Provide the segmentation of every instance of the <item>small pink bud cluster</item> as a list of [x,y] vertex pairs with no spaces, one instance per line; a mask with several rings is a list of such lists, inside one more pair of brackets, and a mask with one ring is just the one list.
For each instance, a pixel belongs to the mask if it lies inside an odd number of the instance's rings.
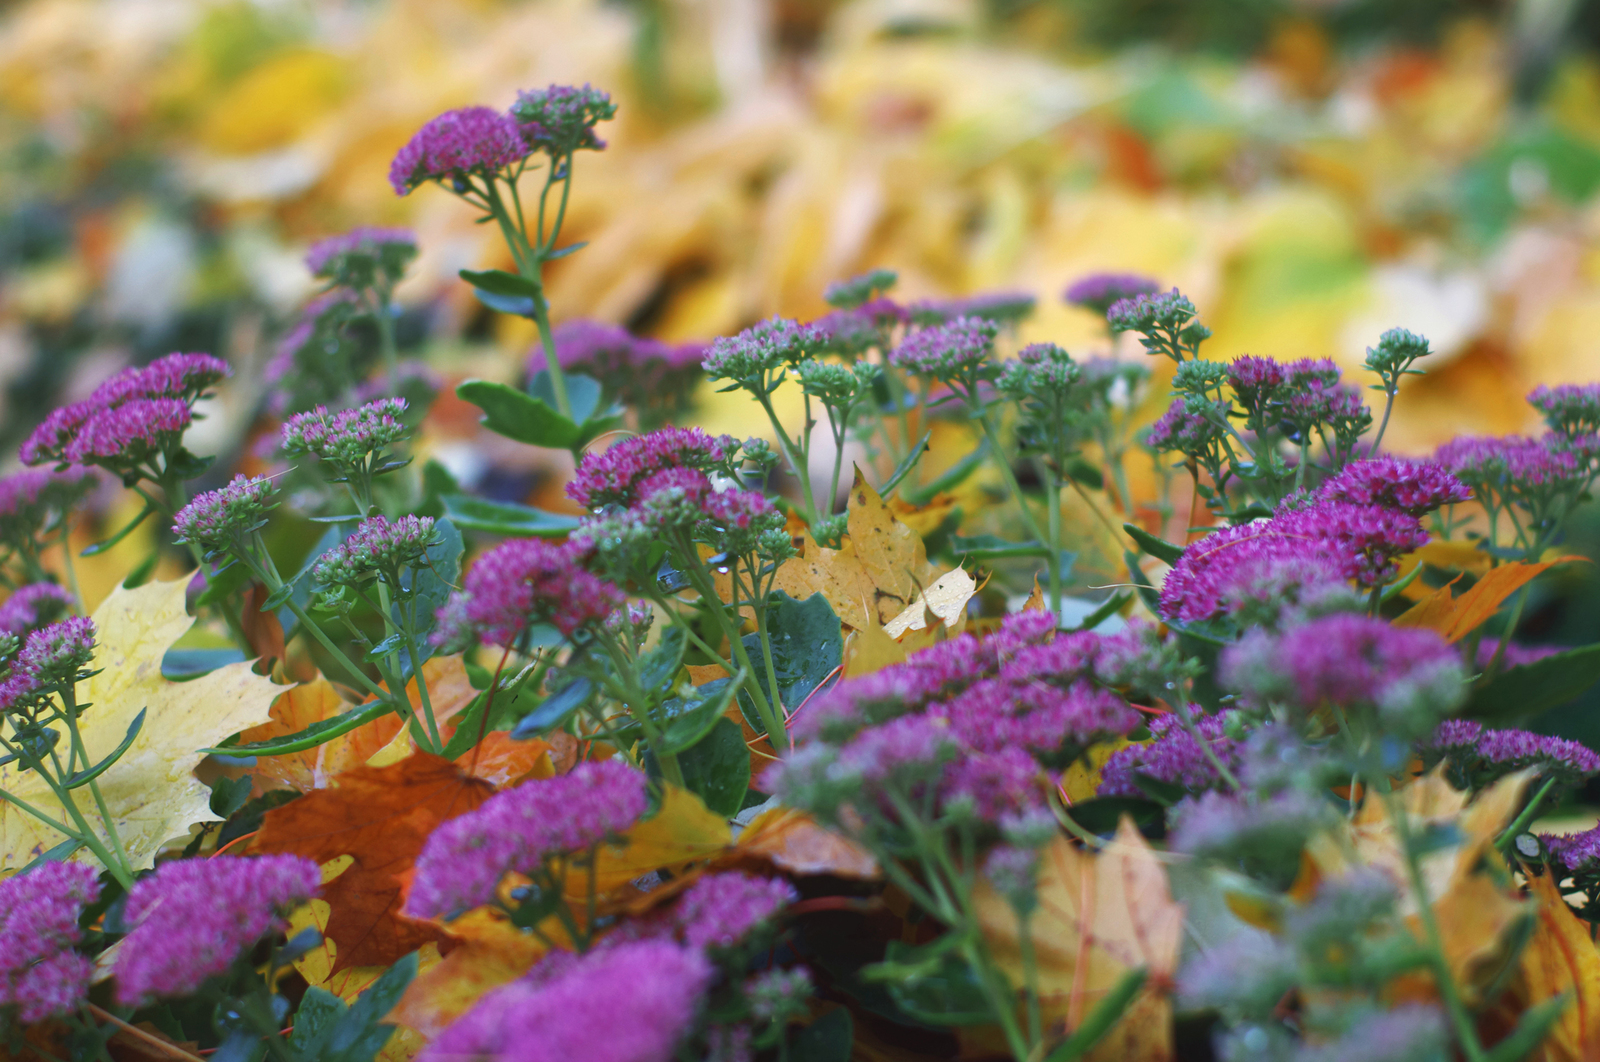
[[35,628],[54,621],[71,608],[72,598],[63,588],[51,583],[37,583],[23,586],[11,594],[0,607],[0,634],[21,638]]
[[0,713],[21,710],[35,703],[51,691],[75,681],[79,672],[92,660],[95,641],[95,626],[89,618],[70,617],[62,621],[35,630],[28,634],[20,652],[12,663],[10,674],[0,684]]
[[87,400],[54,410],[23,444],[21,453],[24,464],[35,465],[50,462],[103,465],[117,470],[145,463],[175,447],[192,420],[192,404],[211,386],[232,373],[224,361],[205,354],[172,353],[142,368],[127,368],[100,386]]
[[91,468],[69,467],[62,469],[29,469],[0,478],[0,542],[15,549],[30,551],[36,548],[35,540],[39,534],[52,527],[98,483],[98,476]]
[[489,178],[521,162],[530,151],[515,120],[508,115],[483,106],[473,106],[445,112],[430,120],[398,152],[391,165],[389,179],[397,195],[404,196],[420,185],[433,180],[464,181],[470,177]]
[[433,636],[436,644],[468,644],[475,637],[486,643],[512,647],[535,623],[548,622],[568,636],[584,626],[603,623],[607,616],[626,602],[621,589],[583,569],[583,548],[572,543],[557,545],[538,539],[511,539],[480,556],[468,571],[461,592],[455,593],[439,612],[440,626]]
[[276,506],[276,487],[270,478],[238,475],[225,487],[200,494],[176,514],[172,528],[177,541],[197,544],[209,554],[225,550],[265,524],[267,513]]
[[341,472],[356,466],[370,455],[378,452],[409,436],[411,429],[402,419],[408,405],[402,398],[387,398],[332,414],[323,405],[291,417],[282,430],[282,449],[289,456],[309,454],[336,466]]
[[313,245],[307,255],[306,264],[313,276],[323,277],[349,287],[367,287],[379,279],[390,285],[399,280],[405,265],[417,253],[416,238],[412,230],[400,228],[358,227],[346,233],[321,240]]
[[639,486],[654,474],[671,469],[690,469],[705,472],[731,459],[736,452],[737,442],[730,436],[711,437],[699,428],[667,428],[623,441],[599,453],[591,453],[586,456],[566,489],[568,496],[587,508],[595,510],[612,505],[630,507],[640,500]]
[[532,876],[543,871],[547,860],[585,851],[627,830],[649,807],[645,774],[618,760],[582,763],[567,775],[528,783],[495,795],[479,807],[443,824],[432,833],[416,863],[416,874],[406,906],[407,913],[420,918],[446,918],[493,901],[500,880],[510,871]]
[[974,372],[988,359],[999,329],[994,322],[971,316],[961,316],[944,323],[920,329],[909,334],[889,356],[893,364],[910,372],[931,376],[939,380],[962,379]]
[[206,859],[182,859],[163,863],[152,875],[137,882],[130,891],[123,919],[134,928],[123,941],[114,967],[118,1002],[129,1007],[195,992],[207,978],[225,972],[237,957],[267,934],[283,929],[287,911],[317,894],[322,876],[316,864],[298,856],[220,857]]
[[383,575],[396,580],[403,568],[421,565],[435,539],[433,518],[407,514],[393,521],[381,515],[364,520],[349,537],[317,559],[312,571],[313,579],[320,585],[356,585],[375,575]]
[[100,888],[95,871],[82,864],[48,862],[32,870],[0,881],[0,1006],[16,1005],[21,1022],[30,1023],[71,1012],[87,995],[95,964],[72,948],[82,938],[78,923],[85,906],[99,898]]
[[716,970],[701,951],[664,940],[643,940],[599,948],[584,956],[552,956],[525,977],[487,995],[432,1042],[418,1057],[418,1062],[456,1062],[472,1059],[536,1062],[671,1062],[678,1044],[694,1023],[702,996],[711,983]]

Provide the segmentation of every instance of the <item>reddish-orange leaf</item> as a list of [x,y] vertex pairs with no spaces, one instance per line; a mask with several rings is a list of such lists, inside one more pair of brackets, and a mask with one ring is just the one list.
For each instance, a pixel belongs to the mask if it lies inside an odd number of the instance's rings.
[[1443,588],[1426,598],[1396,620],[1396,626],[1427,627],[1437,631],[1451,642],[1459,641],[1491,617],[1512,594],[1549,568],[1564,561],[1585,559],[1573,556],[1532,564],[1517,562],[1500,565],[1487,571],[1472,588],[1452,600],[1448,599],[1449,587]]
[[761,813],[745,827],[727,858],[717,862],[742,863],[755,859],[799,875],[824,874],[850,878],[873,879],[879,877],[879,868],[873,856],[849,839],[819,825],[809,815],[791,808],[777,807]]
[[[337,775],[362,764],[394,738],[401,728],[399,715],[390,715],[374,721],[313,749],[281,756],[261,757],[252,771],[257,795],[271,789],[286,787],[304,792],[327,787]],[[295,733],[352,708],[325,678],[319,676],[313,681],[292,687],[277,698],[271,709],[272,721],[242,732],[242,742],[265,741]]]
[[1592,1059],[1600,1057],[1600,956],[1585,924],[1572,913],[1549,874],[1529,877],[1529,892],[1538,903],[1537,920],[1532,937],[1521,955],[1522,988],[1527,1006],[1532,1006],[1565,992],[1572,994],[1572,1001],[1547,1038],[1544,1056],[1549,1059]]
[[258,853],[291,853],[322,863],[347,854],[354,863],[324,888],[323,897],[331,907],[327,933],[337,946],[335,970],[350,966],[385,966],[440,935],[436,928],[399,918],[403,892],[399,876],[411,868],[426,839],[437,825],[480,805],[494,790],[490,783],[470,777],[448,760],[420,752],[385,767],[357,767],[336,777],[329,788],[319,789],[267,813],[251,851]]

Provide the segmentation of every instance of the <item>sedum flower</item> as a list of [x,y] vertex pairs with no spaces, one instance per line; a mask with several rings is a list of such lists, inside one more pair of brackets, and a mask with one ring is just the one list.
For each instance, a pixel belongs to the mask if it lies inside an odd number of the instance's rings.
[[282,930],[289,910],[317,894],[322,876],[316,864],[300,857],[285,855],[243,858],[226,856],[176,860],[161,864],[152,875],[137,882],[130,891],[123,918],[133,928],[124,941],[114,967],[117,1001],[126,1006],[142,1006],[156,999],[190,995],[209,977],[225,972],[237,957],[268,933]]
[[399,151],[391,164],[389,180],[397,195],[403,196],[422,184],[433,180],[459,182],[474,176],[486,178],[515,165],[527,157],[530,150],[515,119],[490,108],[475,106],[448,111],[430,120]]
[[582,763],[565,776],[527,783],[495,795],[478,807],[443,824],[430,835],[416,863],[416,874],[406,906],[407,913],[420,918],[448,917],[493,901],[500,880],[510,871],[532,876],[542,871],[548,861],[583,852],[627,830],[649,807],[645,774],[616,759]]
[[875,269],[847,280],[830,283],[825,289],[824,299],[830,305],[843,310],[851,310],[860,308],[882,296],[894,287],[898,280],[898,275],[893,270]]
[[71,609],[73,600],[66,590],[52,583],[34,583],[17,588],[0,606],[0,634],[23,638],[32,630],[60,618]]
[[548,959],[523,978],[489,993],[424,1049],[417,1062],[458,1062],[463,1059],[491,1059],[508,1062],[671,1062],[679,1041],[691,1030],[703,994],[711,983],[715,969],[699,950],[660,940],[644,940],[605,947],[553,964]]
[[1414,516],[1421,516],[1442,506],[1470,500],[1471,493],[1468,487],[1442,466],[1432,462],[1384,457],[1351,462],[1317,491],[1317,498],[1322,501],[1393,509]]
[[706,472],[726,464],[736,455],[738,445],[732,436],[711,437],[699,428],[667,428],[622,441],[602,452],[587,454],[566,489],[568,496],[587,508],[596,510],[613,505],[629,507],[641,499],[637,489],[648,477],[667,469],[686,468]]
[[277,505],[276,486],[270,478],[238,475],[225,487],[200,494],[176,514],[172,528],[178,543],[195,543],[208,554],[222,552],[265,524],[268,512]]
[[364,520],[348,538],[319,557],[313,567],[313,578],[320,585],[356,585],[375,575],[385,576],[392,583],[397,583],[401,569],[423,565],[430,547],[436,540],[433,518],[408,514],[392,521],[381,515]]
[[923,328],[911,333],[890,353],[890,361],[900,368],[942,380],[964,380],[975,374],[990,356],[999,327],[993,322],[974,317],[956,317],[945,323]]
[[1600,382],[1580,385],[1570,384],[1554,386],[1540,385],[1527,395],[1527,400],[1544,418],[1551,431],[1570,438],[1580,438],[1600,433]]
[[452,595],[440,612],[440,627],[432,636],[436,644],[468,644],[474,637],[486,643],[512,647],[536,623],[547,622],[569,635],[585,625],[600,623],[625,601],[620,589],[581,568],[579,549],[572,544],[556,545],[536,539],[510,539],[479,557],[465,576],[462,590]]
[[767,380],[767,374],[788,365],[795,366],[812,354],[827,349],[829,336],[813,325],[803,325],[791,319],[773,318],[748,328],[732,337],[721,337],[713,341],[701,365],[710,379],[730,381],[730,387],[742,387],[763,397],[775,385]]
[[1298,980],[1298,966],[1293,950],[1266,934],[1246,929],[1209,948],[1199,951],[1182,966],[1177,979],[1177,995],[1186,1008],[1220,1010],[1233,1019],[1248,1018],[1267,1019]]
[[792,884],[781,878],[763,878],[737,872],[705,875],[688,888],[672,911],[684,942],[692,947],[728,949],[736,946],[759,927],[769,922],[787,906],[800,898]]
[[[1144,775],[1158,782],[1180,787],[1191,793],[1203,791],[1223,783],[1214,766],[1175,714],[1167,713],[1150,720],[1149,729],[1153,740],[1147,744],[1132,744],[1111,754],[1102,770],[1097,796],[1143,796],[1145,791],[1137,784],[1137,776]],[[1196,728],[1218,759],[1236,772],[1240,764],[1241,745],[1225,735],[1231,711],[1209,716],[1201,716],[1199,706],[1190,705]]]
[[32,1023],[72,1012],[87,997],[94,968],[93,960],[73,950],[82,937],[79,921],[85,906],[98,900],[101,888],[94,870],[82,864],[48,862],[0,881],[0,1006],[14,1006],[22,1023]]
[[368,457],[408,437],[412,429],[401,419],[409,406],[403,398],[386,398],[331,415],[325,406],[292,416],[282,429],[282,449],[289,456],[310,455],[330,463],[342,472],[357,467]]
[[1449,760],[1449,777],[1462,788],[1481,789],[1499,778],[1535,766],[1546,777],[1555,779],[1560,789],[1567,791],[1600,772],[1600,756],[1580,742],[1514,729],[1493,729],[1469,720],[1451,719],[1442,723],[1422,745],[1423,762],[1430,766],[1441,758]]
[[59,521],[98,484],[98,476],[92,469],[68,466],[62,469],[28,469],[0,478],[0,545],[26,552],[36,551],[36,540],[41,534],[59,527]]
[[338,286],[359,290],[376,287],[391,288],[403,277],[406,268],[417,255],[417,240],[412,230],[400,228],[358,227],[344,234],[326,238],[313,244],[306,257],[306,265],[313,276],[328,280]]
[[1083,277],[1071,284],[1063,293],[1063,298],[1068,304],[1088,309],[1100,316],[1105,316],[1112,305],[1126,299],[1154,295],[1161,289],[1158,282],[1146,276],[1128,273],[1098,273]]
[[518,123],[523,138],[531,149],[547,152],[554,160],[580,149],[601,150],[606,144],[596,136],[594,127],[598,122],[613,119],[617,106],[606,92],[585,85],[581,87],[552,85],[544,89],[520,92],[509,114]]

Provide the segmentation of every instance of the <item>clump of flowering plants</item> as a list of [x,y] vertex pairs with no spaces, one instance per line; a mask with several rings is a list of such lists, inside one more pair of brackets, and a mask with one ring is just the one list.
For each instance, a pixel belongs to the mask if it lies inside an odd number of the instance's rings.
[[[263,409],[282,418],[226,483],[184,448],[195,402],[230,372],[210,355],[176,354],[114,377],[84,403],[53,412],[23,447],[29,470],[0,481],[0,812],[0,1010],[13,1049],[76,1059],[122,1058],[132,1043],[177,1058],[844,1062],[847,1057],[1244,1060],[1577,1058],[1600,1054],[1600,957],[1583,922],[1600,919],[1600,840],[1538,825],[1600,775],[1600,755],[1573,740],[1521,728],[1600,678],[1596,649],[1521,642],[1529,598],[1574,562],[1563,545],[1600,469],[1600,384],[1539,387],[1528,397],[1545,435],[1455,439],[1427,458],[1384,451],[1402,382],[1427,364],[1428,341],[1401,328],[1379,336],[1356,384],[1332,361],[1205,357],[1210,334],[1191,300],[1141,275],[1100,274],[1072,284],[1065,301],[1105,319],[1108,349],[1086,357],[1016,335],[1035,299],[1011,292],[897,302],[895,273],[880,269],[830,286],[820,320],[771,319],[699,348],[674,348],[592,320],[552,324],[542,267],[577,247],[557,247],[575,162],[615,111],[604,92],[556,86],[522,95],[507,113],[473,106],[430,120],[393,161],[396,193],[436,182],[495,222],[517,272],[464,272],[489,308],[533,319],[541,340],[526,386],[467,379],[455,393],[482,411],[484,429],[570,460],[565,514],[464,492],[430,450],[429,393],[405,391],[392,295],[416,249],[410,233],[365,228],[318,243],[307,264],[329,287],[284,344]],[[142,494],[198,569],[191,582],[120,588],[88,617],[68,567],[51,567],[98,467]],[[691,423],[696,375],[750,400],[766,437],[714,435]],[[1172,365],[1173,404],[1138,431],[1150,367],[1115,352],[1123,333]],[[186,591],[209,649],[231,640],[240,662],[176,673]],[[936,435],[973,440],[935,473],[923,467]],[[1191,492],[1183,514],[1145,483]],[[1172,542],[1143,518],[1182,518]],[[378,358],[361,342],[360,321],[376,322]]]

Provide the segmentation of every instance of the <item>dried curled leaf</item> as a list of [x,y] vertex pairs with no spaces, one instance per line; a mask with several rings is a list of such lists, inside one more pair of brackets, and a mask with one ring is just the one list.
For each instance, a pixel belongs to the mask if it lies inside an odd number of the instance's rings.
[[[113,590],[93,615],[98,639],[93,665],[101,671],[77,686],[77,703],[93,705],[82,716],[82,731],[90,762],[99,763],[122,742],[139,711],[146,711],[144,724],[130,747],[97,781],[134,870],[150,868],[162,844],[186,834],[191,824],[219,820],[210,809],[210,790],[192,773],[203,758],[196,750],[215,745],[233,733],[267,721],[271,704],[283,689],[253,672],[249,661],[232,664],[185,683],[169,682],[160,675],[164,654],[194,623],[185,610],[186,579]],[[0,870],[17,870],[64,839],[62,834],[8,802],[0,806]],[[0,766],[0,787],[64,821],[70,820],[42,779],[14,763]],[[89,852],[81,851],[74,858],[92,863]],[[90,812],[90,824],[98,827],[98,816]],[[85,790],[84,804],[93,809]]]

